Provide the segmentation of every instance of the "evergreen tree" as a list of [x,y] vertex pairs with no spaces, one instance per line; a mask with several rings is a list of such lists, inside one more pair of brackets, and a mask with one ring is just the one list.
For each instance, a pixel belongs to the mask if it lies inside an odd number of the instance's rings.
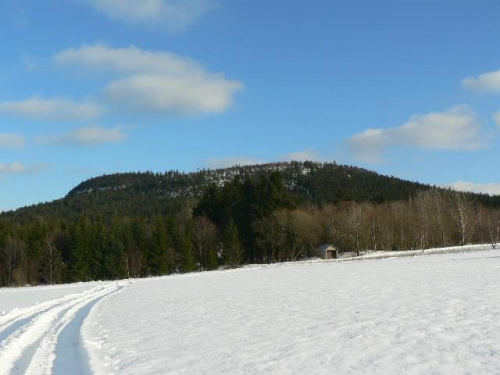
[[104,256],[104,277],[108,279],[118,279],[127,277],[125,258],[125,247],[122,236],[124,229],[121,223],[114,220],[112,227],[109,232],[107,240],[107,250]]
[[241,244],[238,229],[233,220],[231,219],[229,223],[224,232],[223,255],[224,262],[227,266],[231,267],[235,267],[240,266],[243,260],[244,253]]
[[106,251],[106,234],[102,222],[99,220],[91,224],[91,232],[89,244],[89,260],[88,260],[90,268],[90,276],[92,280],[97,280],[101,279],[104,272],[104,255]]
[[180,265],[180,257],[179,250],[182,236],[179,235],[179,229],[173,217],[169,215],[165,220],[165,227],[167,235],[167,243],[168,241],[167,250],[167,259],[168,273],[174,273],[179,269]]
[[69,275],[69,281],[90,281],[89,262],[88,263],[90,251],[89,248],[89,232],[90,223],[88,218],[84,217],[74,226],[70,233],[72,248],[70,260]]
[[218,268],[219,264],[218,256],[218,252],[216,248],[214,247],[208,249],[206,256],[205,267],[206,270],[214,270]]
[[193,245],[192,232],[192,225],[188,225],[186,229],[182,240],[181,247],[181,256],[180,269],[182,273],[191,272],[197,270],[198,266],[195,260],[194,249]]
[[153,275],[163,275],[171,272],[169,265],[171,263],[169,251],[169,246],[166,227],[164,221],[160,215],[154,218],[152,225],[152,230],[147,262],[148,271]]
[[38,272],[39,264],[43,254],[44,247],[43,240],[49,231],[47,227],[41,225],[40,221],[36,221],[26,226],[23,235],[24,240],[26,244],[26,276],[27,282],[31,285],[36,285],[39,277]]

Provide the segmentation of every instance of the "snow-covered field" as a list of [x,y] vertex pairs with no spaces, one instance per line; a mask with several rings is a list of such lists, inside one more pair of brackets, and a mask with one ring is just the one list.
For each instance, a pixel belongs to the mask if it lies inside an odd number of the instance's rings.
[[333,262],[324,261],[302,262],[139,280],[71,285],[67,286],[0,290],[0,374],[273,374],[500,374],[500,250],[492,250],[410,257]]

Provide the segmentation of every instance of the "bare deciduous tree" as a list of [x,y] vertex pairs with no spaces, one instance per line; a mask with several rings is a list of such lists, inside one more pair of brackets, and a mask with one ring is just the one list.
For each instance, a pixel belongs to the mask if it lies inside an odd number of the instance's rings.
[[464,245],[469,243],[473,235],[475,227],[474,216],[474,208],[473,203],[469,200],[465,194],[456,192],[453,196],[450,207],[450,210],[455,224],[457,229],[460,236],[460,245]]
[[42,255],[41,263],[40,276],[46,283],[50,284],[59,283],[61,280],[61,275],[63,264],[61,254],[58,248],[56,247],[55,242],[53,237],[49,237],[45,239],[44,244]]
[[363,241],[362,237],[366,232],[364,229],[364,218],[363,209],[360,204],[350,202],[343,205],[337,215],[334,223],[331,228],[335,236],[336,236],[345,241],[351,249],[355,251],[359,257]]
[[217,268],[217,228],[214,223],[205,217],[198,217],[194,219],[193,234],[193,242],[199,265],[200,270],[205,269],[212,269]]
[[22,256],[25,250],[25,246],[24,243],[16,238],[8,237],[5,246],[1,249],[0,256],[5,271],[6,285],[13,285],[14,281],[14,272],[19,265],[22,259]]
[[499,222],[498,211],[496,214],[491,212],[489,208],[482,207],[477,211],[479,211],[479,215],[483,217],[486,216],[486,221],[485,225],[487,230],[488,239],[491,244],[493,249],[495,249],[499,239],[498,237],[499,233],[499,226],[500,226]]
[[144,256],[142,251],[137,245],[133,244],[125,251],[125,262],[127,273],[127,277],[137,278],[141,276],[144,260]]
[[264,262],[268,263],[272,263],[281,261],[281,254],[280,249],[282,248],[284,239],[282,227],[275,216],[276,215],[271,215],[271,216],[260,219],[253,224],[253,228],[257,234],[256,242],[259,247],[266,250],[264,254]]
[[430,194],[432,202],[432,205],[436,220],[439,229],[441,240],[441,246],[446,246],[447,242],[446,231],[446,225],[445,214],[449,207],[448,203],[449,199],[446,199],[445,193],[435,188],[430,190]]
[[432,197],[430,191],[423,191],[419,193],[414,201],[417,212],[417,214],[419,225],[419,245],[420,249],[426,249],[430,247],[431,240],[431,236],[433,221],[433,212]]

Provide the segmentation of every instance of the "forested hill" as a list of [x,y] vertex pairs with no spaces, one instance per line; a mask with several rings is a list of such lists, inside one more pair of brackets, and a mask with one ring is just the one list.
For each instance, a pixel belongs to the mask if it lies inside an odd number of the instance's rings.
[[[300,202],[319,205],[349,201],[381,203],[398,200],[407,200],[415,196],[419,190],[428,190],[430,186],[393,177],[385,176],[360,168],[332,163],[290,162],[243,166],[236,166],[224,169],[202,170],[191,173],[172,171],[161,173],[142,172],[134,173],[120,173],[93,178],[83,182],[70,191],[66,197],[49,203],[45,203],[23,208],[16,211],[3,213],[0,217],[22,222],[38,219],[62,219],[77,218],[83,214],[93,216],[129,216],[163,214],[190,215],[189,209],[210,185],[222,186],[237,176],[242,180],[264,178],[274,172],[278,172],[282,175],[286,187],[297,196]],[[489,197],[485,195],[474,195],[475,199],[487,206],[500,207],[500,197]]]
[[153,194],[166,198],[189,197],[199,197],[210,184],[221,186],[238,176],[243,180],[247,178],[254,179],[268,175],[273,172],[278,172],[282,174],[286,186],[304,200],[310,200],[318,204],[329,203],[335,203],[346,200],[361,201],[371,201],[379,203],[389,200],[407,199],[415,194],[417,190],[427,189],[428,186],[391,177],[383,176],[367,170],[355,167],[338,165],[334,163],[292,162],[288,163],[277,163],[246,166],[236,166],[224,169],[202,170],[192,173],[184,173],[176,171],[169,171],[163,174],[143,173],[127,173],[106,175],[88,180],[80,184],[70,191],[68,196],[101,192],[127,190],[135,193],[148,194]]
[[329,163],[291,162],[198,171],[194,173],[167,172],[162,174],[144,173],[131,173],[102,176],[85,181],[59,200],[0,214],[0,286],[110,279],[161,275],[239,266],[246,263],[265,263],[296,260],[314,256],[319,245],[327,243],[335,244],[341,250],[358,254],[365,249],[383,250],[423,249],[435,246],[450,246],[473,243],[500,242],[500,210],[499,197],[458,193],[386,176],[358,168]]

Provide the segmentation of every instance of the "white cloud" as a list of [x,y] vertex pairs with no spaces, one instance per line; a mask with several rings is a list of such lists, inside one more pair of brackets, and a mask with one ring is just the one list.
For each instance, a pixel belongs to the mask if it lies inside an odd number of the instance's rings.
[[446,150],[475,150],[485,146],[481,136],[482,128],[475,113],[467,105],[461,105],[444,112],[412,116],[408,122],[400,126],[383,129],[368,129],[361,133],[356,134],[347,140],[348,147],[357,159],[367,162],[377,163],[383,161],[383,154],[388,148],[401,146],[425,149]]
[[22,136],[17,134],[1,133],[0,134],[0,148],[20,148],[24,146],[25,144],[25,138]]
[[451,188],[458,191],[479,193],[493,195],[500,195],[500,183],[476,183],[464,181],[459,181],[449,184]]
[[141,25],[149,27],[164,27],[170,31],[176,31],[184,28],[194,23],[205,14],[213,8],[212,0],[79,0],[94,8],[97,11],[106,15],[111,18],[131,24]]
[[64,50],[53,57],[57,64],[64,66],[68,66],[72,65],[97,70],[131,74],[137,73],[164,74],[174,76],[199,75],[203,76],[207,74],[200,64],[190,59],[172,53],[161,51],[153,51],[143,50],[134,46],[130,46],[126,48],[113,48],[103,44],[98,44],[94,45],[84,45],[79,48],[72,48]]
[[287,154],[280,157],[280,160],[287,161],[316,161],[320,158],[319,157],[317,152],[313,150],[305,150],[301,151]]
[[383,153],[386,148],[390,146],[392,142],[391,137],[387,133],[391,129],[367,129],[366,131],[356,134],[347,140],[347,144],[350,150],[359,161],[374,163],[379,163],[383,161]]
[[118,126],[112,129],[106,129],[96,125],[92,125],[80,128],[79,128],[65,134],[57,136],[41,137],[37,139],[38,143],[65,145],[87,146],[108,143],[113,143],[120,142],[126,139],[127,135],[123,130],[121,126]]
[[43,164],[34,165],[32,166],[28,166],[24,164],[19,162],[15,162],[10,164],[0,163],[0,174],[30,174],[39,172],[44,170],[48,168],[48,166]]
[[462,81],[462,85],[470,89],[477,91],[487,92],[494,93],[500,93],[500,70],[495,71],[482,74],[477,77],[467,77]]
[[250,165],[262,164],[263,162],[256,159],[243,157],[228,157],[226,158],[213,158],[209,159],[207,164],[209,168],[228,168],[237,165],[241,166]]
[[77,49],[70,49],[63,51],[54,57],[57,64],[67,66],[71,65],[99,71],[107,71],[122,76],[106,86],[104,90],[104,97],[110,102],[122,109],[138,111],[183,114],[218,113],[223,112],[231,106],[234,100],[234,95],[243,89],[243,85],[238,81],[226,79],[222,73],[212,73],[207,71],[198,63],[190,59],[166,52],[146,51],[133,46],[126,48],[113,48],[99,44],[92,46],[83,46]]
[[118,106],[141,111],[154,111],[183,114],[212,113],[221,113],[233,104],[233,94],[242,88],[238,82],[226,80],[222,77],[176,77],[145,75],[135,75],[135,76],[116,81],[107,86],[104,91],[107,99]]
[[104,113],[104,108],[100,105],[91,101],[83,102],[76,102],[72,100],[63,98],[56,98],[46,99],[36,96],[23,101],[10,101],[0,102],[0,113],[9,115],[34,119],[55,120],[57,121],[91,119],[98,117]]

